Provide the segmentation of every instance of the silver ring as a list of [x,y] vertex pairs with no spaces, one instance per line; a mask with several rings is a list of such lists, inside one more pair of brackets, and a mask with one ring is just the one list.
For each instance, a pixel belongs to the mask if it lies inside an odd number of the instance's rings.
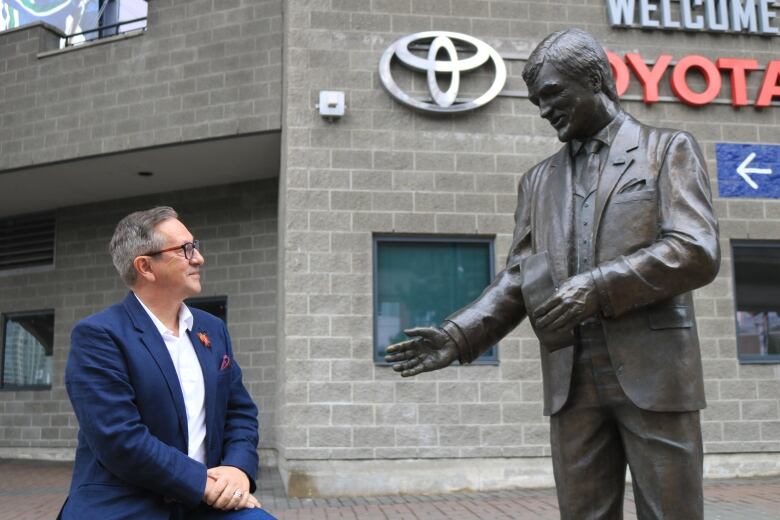
[[241,498],[243,495],[242,491],[241,491],[237,489],[237,490],[234,491],[233,496],[237,498]]

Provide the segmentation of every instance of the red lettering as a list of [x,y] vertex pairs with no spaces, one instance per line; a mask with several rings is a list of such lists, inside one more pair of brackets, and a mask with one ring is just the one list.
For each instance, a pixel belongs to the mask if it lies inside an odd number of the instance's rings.
[[764,77],[755,105],[757,107],[768,107],[771,103],[774,97],[780,97],[780,61],[774,60],[769,62]]
[[639,54],[627,53],[625,57],[629,65],[636,75],[643,87],[643,99],[646,104],[654,103],[659,101],[659,96],[658,85],[672,59],[671,55],[661,54],[651,70],[646,65]]
[[747,71],[758,69],[758,61],[751,59],[729,58],[719,58],[716,62],[716,66],[722,70],[727,70],[731,71],[730,76],[732,106],[744,106],[748,105],[746,79]]
[[[720,91],[722,84],[722,80],[719,71],[713,62],[703,56],[695,55],[691,55],[685,57],[680,60],[673,70],[671,78],[671,87],[675,95],[685,103],[694,106],[700,106],[708,104],[716,98]],[[700,92],[696,92],[689,87],[686,80],[688,70],[696,68],[702,73],[706,86],[704,91]]]
[[618,55],[615,54],[610,51],[606,51],[607,56],[611,67],[616,86],[618,96],[622,96],[627,91],[629,84],[629,71],[625,64]]
[[[717,98],[723,86],[723,74],[729,73],[731,89],[731,105],[737,107],[749,105],[747,83],[748,73],[760,69],[757,60],[746,58],[719,58],[714,61],[699,55],[689,55],[680,59],[669,76],[672,91],[679,100],[691,106],[701,106],[709,104]],[[610,51],[606,51],[619,96],[623,96],[629,89],[631,77],[635,76],[643,86],[643,103],[650,104],[660,101],[659,88],[660,82],[670,68],[673,56],[666,54],[659,55],[656,61],[651,65],[646,64],[638,53],[627,53],[624,60],[618,55]],[[780,60],[773,60],[768,63],[754,106],[761,108],[770,106],[776,99],[780,99]],[[704,90],[699,92],[688,86],[687,75],[692,69],[701,74],[705,84]]]

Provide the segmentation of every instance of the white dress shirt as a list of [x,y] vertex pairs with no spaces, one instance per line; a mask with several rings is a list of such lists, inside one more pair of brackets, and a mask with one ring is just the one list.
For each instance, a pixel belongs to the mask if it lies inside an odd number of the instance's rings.
[[179,335],[177,336],[162,323],[136,295],[136,297],[159,331],[171,357],[182,390],[187,417],[189,443],[188,448],[188,456],[202,463],[206,463],[205,387],[202,370],[193,345],[186,331],[191,330],[193,325],[193,315],[186,305],[182,303],[178,314],[179,324]]

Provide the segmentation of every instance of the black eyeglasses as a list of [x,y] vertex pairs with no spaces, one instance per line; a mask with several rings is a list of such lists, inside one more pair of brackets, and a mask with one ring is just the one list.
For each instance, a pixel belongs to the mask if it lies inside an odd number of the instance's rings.
[[158,251],[154,252],[150,252],[142,256],[152,256],[181,249],[183,252],[185,259],[190,260],[193,258],[195,250],[200,250],[200,244],[199,240],[195,240],[191,242],[187,242],[179,246],[176,246]]

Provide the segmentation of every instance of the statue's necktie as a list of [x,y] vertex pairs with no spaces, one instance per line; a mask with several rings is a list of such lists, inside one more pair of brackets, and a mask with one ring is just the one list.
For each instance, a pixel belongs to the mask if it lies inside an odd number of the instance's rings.
[[587,194],[594,189],[597,181],[600,170],[600,158],[599,151],[602,145],[601,141],[594,139],[590,139],[582,146],[578,155],[582,156],[577,162],[577,176],[579,184]]

